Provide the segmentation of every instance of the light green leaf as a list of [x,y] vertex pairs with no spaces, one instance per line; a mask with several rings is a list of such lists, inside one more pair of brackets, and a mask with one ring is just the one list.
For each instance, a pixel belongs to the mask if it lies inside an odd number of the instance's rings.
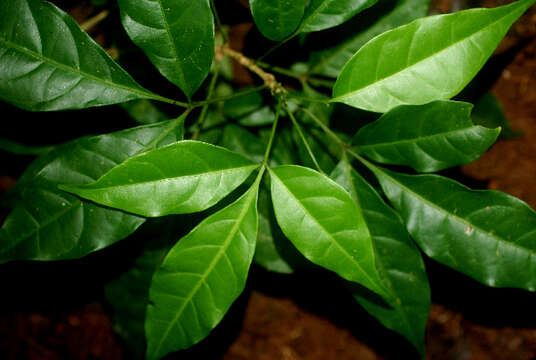
[[450,179],[434,175],[425,175],[413,176],[395,173],[369,164],[370,168],[376,175],[387,197],[402,216],[409,232],[421,248],[428,256],[489,286],[500,287],[516,287],[536,291],[536,213],[525,203],[514,197],[498,191],[474,191]]
[[110,170],[94,183],[82,186],[60,186],[65,190],[101,204],[145,216],[153,217],[171,214],[181,214],[202,211],[215,204],[244,182],[247,178],[258,166],[246,158],[223,148],[197,141],[182,141],[158,149],[152,150],[131,158]]
[[499,43],[513,22],[517,20],[536,0],[520,0],[508,5],[490,9],[472,9],[446,15],[440,15],[423,18],[383,34],[373,39],[360,49],[345,66],[337,79],[333,91],[333,101],[340,102],[362,109],[381,113],[403,104],[423,104],[436,100],[448,99],[459,93],[482,67]]
[[438,101],[423,105],[402,105],[391,110],[376,121],[362,127],[354,137],[353,142],[357,151],[378,162],[388,164],[407,165],[420,172],[432,172],[455,166],[467,164],[475,160],[494,143],[500,132],[500,128],[492,129],[473,125],[470,118],[472,104],[452,101]]
[[420,252],[409,236],[398,214],[382,200],[378,194],[351,166],[344,157],[330,176],[348,191],[362,212],[368,231],[372,239],[375,251],[376,266],[381,277],[384,287],[390,294],[390,298],[385,305],[363,292],[354,292],[354,296],[359,303],[385,326],[407,338],[419,351],[423,356],[424,352],[425,331],[430,305],[430,289],[423,261]]
[[298,27],[303,17],[307,0],[249,0],[251,10],[255,23],[262,34],[267,38],[274,41],[279,41],[284,39],[293,33]]
[[99,136],[84,138],[59,146],[34,161],[18,181],[14,190],[19,199],[13,212],[8,216],[0,230],[0,262],[22,259],[33,260],[53,260],[78,258],[108,246],[126,237],[145,221],[144,219],[115,210],[98,206],[61,191],[57,187],[58,183],[77,185],[92,182],[118,164],[130,157],[149,149],[177,141],[182,131],[178,130],[182,122],[177,120],[139,127]]
[[113,61],[107,53],[86,34],[70,16],[49,2],[38,0],[2,0],[0,4],[0,13],[3,17],[0,26],[0,98],[21,108],[33,111],[44,111],[68,109],[77,109],[123,102],[140,98],[160,99],[161,98],[138,85],[120,66]]
[[382,0],[375,6],[358,15],[345,25],[345,29],[340,29],[340,31],[347,31],[351,36],[347,38],[341,43],[335,46],[329,47],[313,53],[311,57],[311,62],[312,66],[310,73],[333,77],[337,77],[345,65],[360,47],[376,36],[386,31],[405,24],[415,19],[422,17],[426,15],[429,7],[430,0]]
[[256,206],[258,186],[258,180],[239,200],[208,217],[175,245],[153,277],[150,293],[150,304],[147,310],[146,328],[148,345],[147,359],[151,360],[158,359],[170,352],[187,348],[205,338],[220,321],[231,305],[243,290],[254,253],[258,222]]
[[209,73],[214,53],[214,21],[209,0],[119,0],[119,4],[123,26],[134,43],[142,49],[163,76],[176,85],[190,98],[200,86]]
[[312,262],[335,272],[345,279],[351,281],[356,282],[384,297],[389,297],[388,293],[384,287],[375,266],[374,252],[372,243],[362,213],[348,193],[340,186],[327,177],[311,169],[293,165],[285,165],[270,169],[272,200],[277,221],[285,235],[304,256]]
[[339,25],[343,23],[360,12],[375,4],[379,0],[312,0],[306,9],[304,18],[299,28],[298,33],[311,32],[323,30]]

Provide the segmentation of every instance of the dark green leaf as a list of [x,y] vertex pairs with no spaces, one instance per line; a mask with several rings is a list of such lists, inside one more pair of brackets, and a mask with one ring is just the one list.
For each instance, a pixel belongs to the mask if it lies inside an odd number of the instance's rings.
[[189,98],[199,87],[209,73],[214,53],[214,21],[209,0],[119,0],[122,23],[133,42],[141,48],[161,73],[165,77],[180,88]]
[[203,339],[218,324],[233,302],[243,290],[254,253],[257,234],[258,220],[256,207],[258,186],[258,180],[242,197],[232,204],[208,217],[175,245],[153,277],[150,292],[151,303],[147,310],[146,326],[148,346],[147,359],[151,360],[158,359],[170,352],[186,348]]
[[[333,158],[322,143],[321,143],[309,132],[304,130],[304,135],[310,147],[313,154],[318,162],[320,166],[323,171],[328,173],[332,171],[336,165],[336,164]],[[300,160],[302,164],[308,167],[314,168],[315,165],[301,138],[300,138],[296,130],[293,133],[295,143],[298,149],[298,153]]]
[[284,39],[293,33],[298,27],[303,17],[307,0],[249,0],[251,11],[255,22],[261,33],[267,38],[274,41],[279,41]]
[[375,4],[379,0],[311,0],[310,5],[306,8],[304,18],[299,28],[298,32],[310,32],[324,30],[339,25],[343,23],[358,13]]
[[254,92],[245,95],[233,98],[225,102],[223,110],[225,115],[234,119],[237,119],[253,112],[261,107],[263,103],[263,99],[262,95],[258,92]]
[[472,119],[475,124],[491,128],[501,127],[501,131],[500,138],[510,138],[518,136],[519,134],[511,128],[510,122],[508,120],[505,115],[501,105],[495,96],[490,92],[486,92],[476,103],[472,115]]
[[152,217],[174,214],[190,213],[204,210],[215,204],[246,180],[250,173],[259,166],[240,155],[220,147],[197,141],[182,141],[158,149],[152,150],[131,158],[110,170],[95,182],[87,185],[79,186],[62,186],[61,188],[98,203],[137,214]]
[[292,165],[285,165],[270,169],[272,200],[277,221],[284,233],[304,256],[312,262],[335,272],[347,280],[359,283],[384,297],[388,297],[388,293],[384,287],[375,266],[373,245],[361,212],[349,194],[340,186],[327,177],[311,169]]
[[258,163],[263,161],[266,148],[266,144],[253,134],[241,127],[231,124],[225,126],[221,145],[228,149],[241,154],[248,158],[253,162]]
[[32,146],[21,144],[20,143],[0,138],[0,150],[19,155],[39,155],[44,154],[50,151],[55,147],[51,146]]
[[409,236],[398,214],[382,200],[378,194],[351,166],[347,160],[343,158],[331,176],[335,180],[349,192],[360,208],[374,245],[376,265],[384,286],[390,294],[387,307],[366,294],[354,292],[354,297],[365,309],[379,320],[386,327],[404,336],[418,349],[420,353],[424,355],[424,336],[430,305],[430,290],[426,273],[420,252]]
[[272,110],[270,106],[266,105],[251,113],[239,119],[238,118],[238,123],[244,126],[253,127],[258,127],[267,125],[273,123],[275,118],[275,114],[273,110]]
[[420,172],[432,172],[455,166],[467,164],[475,160],[493,144],[500,132],[500,128],[492,129],[473,125],[470,118],[472,104],[452,101],[437,101],[423,105],[401,105],[384,114],[380,119],[361,128],[354,138],[353,142],[356,146],[357,151],[378,162],[383,163],[410,166]]
[[132,119],[141,124],[152,124],[158,122],[163,121],[168,119],[167,115],[160,111],[151,101],[144,99],[140,100],[136,100],[124,103],[119,105],[130,115]]
[[41,111],[68,109],[76,109],[118,103],[140,98],[161,98],[140,86],[98,45],[86,34],[70,16],[50,3],[39,0],[2,0],[0,4],[1,19],[0,28],[0,98],[26,110]]
[[149,149],[179,140],[181,121],[176,120],[126,130],[105,135],[80,139],[60,146],[40,157],[30,166],[16,184],[15,191],[19,199],[15,208],[5,221],[0,231],[0,262],[19,259],[50,260],[77,258],[110,245],[126,237],[144,222],[143,218],[93,204],[61,191],[57,187],[58,183],[78,185],[92,182],[118,164],[130,157]]
[[489,286],[502,287],[517,287],[535,291],[536,287],[536,240],[536,213],[525,203],[514,197],[498,191],[474,191],[450,179],[434,175],[425,175],[413,176],[395,173],[369,164],[376,175],[387,197],[402,216],[411,235],[428,256]]
[[356,33],[355,26],[350,27],[352,36],[338,45],[313,53],[311,59],[312,67],[310,71],[312,73],[332,77],[337,77],[344,66],[361,46],[376,36],[386,31],[405,24],[412,20],[425,16],[428,10],[430,0],[382,0],[377,5],[354,18],[352,21],[358,24],[367,24],[372,21],[371,26],[363,28]]
[[423,104],[436,100],[448,99],[460,92],[482,67],[499,43],[513,22],[517,20],[536,0],[521,0],[508,5],[491,9],[472,9],[446,15],[440,15],[423,18],[378,36],[361,48],[346,65],[338,77],[333,90],[333,101],[340,102],[362,109],[381,113],[403,104]]

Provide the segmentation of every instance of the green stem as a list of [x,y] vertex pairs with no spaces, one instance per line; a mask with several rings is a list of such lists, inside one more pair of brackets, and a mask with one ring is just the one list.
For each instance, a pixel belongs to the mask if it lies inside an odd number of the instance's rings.
[[221,20],[215,6],[214,0],[210,0],[211,5],[216,23],[221,33],[225,43],[227,43],[229,40],[227,33],[224,30],[222,25]]
[[258,92],[268,87],[265,84],[260,86],[246,89],[247,90],[239,91],[227,96],[218,97],[210,99],[208,99],[204,101],[192,102],[191,107],[196,107],[203,106],[209,104],[216,103],[222,101],[226,101],[234,98],[243,96],[247,95],[251,93]]
[[[197,128],[193,134],[191,139],[193,140],[197,139],[202,128],[208,111],[209,103],[207,102],[203,105],[201,112],[197,125]],[[219,67],[217,63],[216,64],[213,76],[209,85],[208,91],[207,94],[207,101],[211,99],[219,73]]]
[[329,103],[329,99],[314,98],[304,97],[290,93],[289,92],[289,96],[298,100],[300,100],[315,103],[322,103],[328,105]]
[[189,108],[191,105],[187,103],[178,101],[164,97],[159,95],[153,94],[149,94],[148,98],[158,101],[163,102],[174,105],[186,108]]
[[294,126],[298,132],[299,135],[303,143],[306,148],[309,155],[318,171],[324,174],[324,172],[321,168],[308,142],[303,133],[301,128],[291,111],[287,108],[287,112],[289,115]]
[[282,103],[282,99],[279,99],[277,108],[274,121],[273,123],[271,132],[267,147],[264,156],[263,164],[266,166],[270,153],[273,144],[273,140],[275,136],[276,131],[279,118],[281,110]]

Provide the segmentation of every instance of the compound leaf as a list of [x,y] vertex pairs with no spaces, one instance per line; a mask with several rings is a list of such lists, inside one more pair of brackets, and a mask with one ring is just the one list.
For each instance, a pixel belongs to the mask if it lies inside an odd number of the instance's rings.
[[284,39],[293,33],[298,27],[303,17],[307,0],[249,0],[251,11],[255,22],[260,32],[267,38],[274,41],[279,41]]
[[522,288],[533,291],[536,289],[536,214],[527,204],[514,197],[498,191],[474,191],[450,179],[435,175],[423,175],[413,176],[396,173],[368,164],[376,175],[386,195],[395,208],[400,212],[410,234],[428,256],[489,286]]
[[[429,7],[430,0],[383,0],[375,6],[352,19],[349,29],[353,35],[338,45],[327,48],[313,53],[311,59],[312,66],[310,72],[316,74],[332,77],[337,77],[345,65],[360,47],[376,36],[386,31],[405,24],[415,19],[425,16]],[[354,23],[361,25],[361,31],[356,30]],[[371,23],[367,28],[363,25]]]
[[467,164],[477,159],[496,139],[500,132],[500,128],[492,129],[480,126],[473,125],[470,118],[472,104],[452,101],[437,101],[423,105],[401,105],[391,110],[376,121],[364,126],[358,131],[353,140],[357,151],[378,162],[383,163],[410,166],[420,172],[432,172],[459,165]]
[[359,283],[384,297],[388,297],[375,266],[374,252],[371,238],[360,210],[347,192],[340,186],[327,177],[311,169],[293,165],[285,165],[270,169],[272,200],[277,221],[286,236],[304,256],[312,262],[335,272],[347,280]]
[[0,98],[21,108],[33,111],[42,111],[83,108],[118,103],[140,98],[160,99],[160,97],[141,87],[97,44],[86,34],[70,16],[49,2],[38,0],[5,0],[0,3],[0,12],[2,19],[0,27]]
[[243,156],[220,147],[197,141],[182,141],[158,149],[152,150],[131,158],[110,170],[94,183],[82,186],[62,186],[61,188],[97,203],[145,216],[153,217],[174,214],[181,214],[202,211],[212,206],[240,185],[259,166]]
[[186,348],[203,339],[220,321],[231,305],[243,290],[251,262],[254,254],[258,223],[256,205],[257,201],[258,181],[242,197],[230,205],[208,217],[175,245],[166,257],[162,265],[154,275],[150,290],[150,304],[147,309],[146,328],[148,345],[147,359],[151,360],[160,358],[170,352]]
[[471,9],[452,14],[432,16],[417,20],[376,37],[360,49],[345,66],[337,79],[333,91],[333,101],[340,102],[362,109],[382,113],[402,104],[423,104],[436,100],[448,99],[460,92],[482,67],[499,43],[512,23],[518,19],[536,0],[520,0],[511,4],[491,9]]
[[339,25],[343,23],[358,13],[375,4],[379,0],[311,0],[310,4],[305,10],[305,14],[298,31],[298,33],[319,31]]
[[163,76],[176,85],[189,97],[196,91],[209,73],[214,53],[214,21],[209,0],[119,0],[122,23],[132,41],[142,49]]
[[361,292],[354,292],[354,297],[365,309],[379,320],[383,325],[407,338],[420,352],[424,355],[424,336],[430,305],[430,289],[423,261],[420,252],[409,236],[399,215],[383,201],[376,191],[355,171],[344,157],[330,176],[349,192],[361,210],[368,230],[372,239],[375,251],[377,268],[385,288],[391,294],[387,306]]
[[101,207],[59,190],[56,184],[61,183],[77,185],[93,181],[126,159],[141,152],[180,140],[183,117],[176,120],[138,127],[100,136],[84,138],[59,146],[35,160],[21,177],[15,186],[14,192],[19,199],[12,213],[8,216],[0,230],[0,262],[22,259],[33,260],[52,260],[78,258],[108,246],[126,237],[144,222],[143,218],[108,208]]

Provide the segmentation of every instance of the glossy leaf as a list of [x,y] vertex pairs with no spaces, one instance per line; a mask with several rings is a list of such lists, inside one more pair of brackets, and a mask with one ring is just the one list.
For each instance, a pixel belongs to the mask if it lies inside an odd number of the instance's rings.
[[420,353],[424,354],[425,329],[430,306],[430,289],[423,261],[420,252],[409,236],[399,215],[389,207],[372,187],[351,166],[344,157],[330,176],[348,191],[362,212],[368,231],[372,239],[375,251],[376,266],[381,277],[384,286],[390,294],[390,299],[387,304],[382,304],[369,295],[354,291],[354,296],[360,304],[386,327],[404,336],[418,349]]
[[183,141],[150,151],[127,160],[109,171],[94,183],[82,186],[65,186],[61,188],[98,203],[137,214],[152,217],[174,214],[181,214],[202,211],[214,205],[242,183],[258,166],[246,158],[223,148],[197,141]]
[[70,16],[49,2],[38,0],[2,0],[0,4],[1,19],[0,28],[0,98],[26,110],[41,111],[68,109],[77,109],[123,102],[140,98],[161,98],[138,85],[118,64],[113,61],[107,53],[86,34]]
[[147,356],[149,360],[158,359],[170,352],[186,348],[202,340],[221,320],[231,305],[243,290],[254,253],[258,222],[256,206],[257,201],[258,181],[239,200],[208,217],[175,245],[153,277],[150,292],[150,304],[147,310],[146,328],[148,345]]
[[356,150],[364,154],[371,159],[381,163],[410,166],[420,172],[432,172],[455,166],[467,164],[475,160],[494,143],[500,132],[500,128],[492,129],[474,125],[470,118],[472,104],[452,101],[438,101],[423,105],[401,105],[384,114],[380,119],[361,128],[355,136],[352,142],[356,145]]
[[333,101],[340,102],[362,109],[381,113],[403,104],[423,104],[436,100],[449,99],[460,92],[482,67],[499,43],[513,22],[519,18],[536,0],[520,0],[508,5],[491,9],[472,9],[446,15],[440,15],[423,18],[378,36],[361,48],[345,66],[338,77],[333,90]]
[[345,279],[362,285],[384,297],[388,297],[375,266],[374,252],[372,243],[362,213],[348,193],[340,186],[325,176],[311,169],[293,165],[283,165],[270,170],[272,200],[277,221],[285,235],[306,258],[312,262],[335,272]]
[[306,4],[306,0],[249,0],[251,10],[255,23],[262,34],[267,38],[274,41],[279,41],[284,39],[293,33],[297,29],[301,22],[304,14]]
[[35,260],[52,260],[77,258],[110,245],[126,237],[144,222],[143,218],[93,204],[61,191],[57,187],[58,183],[78,185],[93,181],[124,160],[141,152],[179,140],[183,130],[178,130],[183,122],[172,121],[138,127],[105,135],[80,139],[58,147],[35,160],[15,185],[15,192],[19,199],[13,212],[8,216],[0,230],[0,262],[22,259]]
[[196,91],[209,73],[214,53],[214,21],[209,0],[119,0],[119,4],[123,26],[134,43],[142,49],[163,76],[176,85],[189,97]]
[[523,288],[532,291],[536,290],[536,251],[536,213],[525,203],[514,197],[498,191],[474,191],[450,179],[434,175],[425,175],[413,176],[395,173],[378,167],[371,166],[389,200],[402,216],[409,232],[421,248],[428,256],[489,286]]
[[[332,77],[337,77],[345,65],[355,53],[360,48],[367,42],[376,36],[386,31],[405,24],[415,19],[422,17],[426,15],[429,7],[430,0],[382,0],[375,6],[358,15],[352,20],[352,24],[347,23],[351,36],[338,45],[320,50],[312,54],[311,61],[312,66],[310,72],[316,74]],[[368,25],[370,22],[370,26],[366,27],[362,24]],[[354,23],[358,25],[362,27],[355,26]]]
[[343,23],[358,13],[375,4],[379,0],[312,0],[306,9],[304,18],[297,33],[319,31],[339,25]]

